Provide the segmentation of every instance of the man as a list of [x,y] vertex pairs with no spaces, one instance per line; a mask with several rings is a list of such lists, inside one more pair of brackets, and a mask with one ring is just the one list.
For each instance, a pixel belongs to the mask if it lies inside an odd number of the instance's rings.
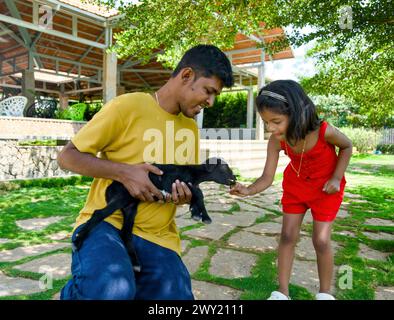
[[[72,256],[72,278],[61,291],[61,299],[193,299],[190,276],[180,257],[180,239],[174,218],[177,205],[189,203],[191,199],[191,192],[184,182],[177,181],[173,185],[171,198],[163,199],[162,195],[147,177],[149,172],[160,175],[160,170],[149,163],[199,164],[199,139],[197,126],[193,118],[205,107],[212,106],[215,98],[221,91],[223,87],[231,87],[233,83],[231,64],[222,51],[212,45],[199,45],[187,51],[174,71],[167,83],[152,95],[145,93],[132,93],[118,96],[105,105],[76,135],[64,148],[59,155],[58,162],[61,168],[94,178],[85,205],[77,219],[74,231],[73,240],[79,227],[89,219],[95,210],[105,207],[105,189],[114,180],[121,182],[133,196],[143,201],[139,205],[133,229],[133,243],[142,268],[140,272],[134,272],[129,257],[119,234],[123,221],[121,212],[117,211],[93,229],[79,250],[74,250]],[[154,196],[166,202],[154,202]]]

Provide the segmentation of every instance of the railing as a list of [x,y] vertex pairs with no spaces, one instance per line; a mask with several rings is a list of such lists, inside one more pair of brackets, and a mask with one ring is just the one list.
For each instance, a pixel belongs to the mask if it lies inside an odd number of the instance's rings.
[[382,138],[380,142],[380,144],[385,145],[390,144],[394,144],[394,128],[388,128],[383,130]]

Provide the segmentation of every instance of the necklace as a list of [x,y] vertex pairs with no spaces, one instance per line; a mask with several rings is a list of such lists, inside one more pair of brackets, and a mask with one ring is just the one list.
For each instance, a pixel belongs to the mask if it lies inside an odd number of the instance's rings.
[[[303,157],[305,149],[306,142],[306,138],[305,137],[303,146],[300,160],[300,164],[298,170],[296,170],[292,163],[292,160],[290,163],[291,166],[296,173],[297,175],[297,177],[299,177],[302,164]],[[287,146],[287,142],[285,142],[285,147],[287,155],[289,155],[288,149]]]
[[155,97],[158,105],[160,105],[158,97],[157,92],[155,92]]

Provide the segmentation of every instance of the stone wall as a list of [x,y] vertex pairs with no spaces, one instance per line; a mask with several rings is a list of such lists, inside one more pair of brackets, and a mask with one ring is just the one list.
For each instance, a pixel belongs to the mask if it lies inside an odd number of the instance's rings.
[[62,146],[19,146],[17,140],[0,140],[0,181],[19,179],[68,176],[72,175],[72,173],[61,170],[56,161],[58,152],[60,152]]

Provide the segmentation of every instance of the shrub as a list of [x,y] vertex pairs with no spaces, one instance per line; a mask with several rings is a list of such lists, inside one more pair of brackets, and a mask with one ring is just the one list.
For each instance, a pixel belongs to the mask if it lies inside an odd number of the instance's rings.
[[230,92],[221,94],[215,101],[213,108],[208,108],[204,110],[203,127],[208,128],[232,128],[245,127],[246,123],[247,109],[247,92]]
[[358,114],[359,108],[356,104],[349,100],[341,96],[335,95],[330,95],[326,96],[320,95],[312,96],[310,97],[316,106],[319,116],[327,121],[331,124],[337,127],[343,127],[350,126],[357,127],[362,126],[363,122],[365,121],[364,117]]
[[91,120],[96,113],[102,108],[103,104],[102,102],[95,102],[88,104],[88,105],[87,109],[85,113],[85,120],[87,121]]
[[79,185],[88,182],[90,182],[94,179],[90,177],[76,175],[76,176],[65,177],[53,178],[40,178],[36,179],[20,180],[6,181],[0,182],[0,190],[10,191],[11,190],[15,190],[21,188],[38,187],[47,188],[58,187],[62,187],[68,185]]
[[341,128],[340,131],[344,133],[353,143],[353,147],[355,147],[359,153],[366,153],[369,151],[375,150],[382,136],[381,132],[370,129],[360,128]]
[[378,151],[382,152],[384,154],[390,154],[394,155],[394,144],[379,144],[376,149]]
[[88,107],[87,104],[83,103],[78,103],[70,106],[66,109],[62,110],[60,110],[56,113],[56,117],[59,119],[71,120],[76,121],[84,121],[85,117],[85,113]]

